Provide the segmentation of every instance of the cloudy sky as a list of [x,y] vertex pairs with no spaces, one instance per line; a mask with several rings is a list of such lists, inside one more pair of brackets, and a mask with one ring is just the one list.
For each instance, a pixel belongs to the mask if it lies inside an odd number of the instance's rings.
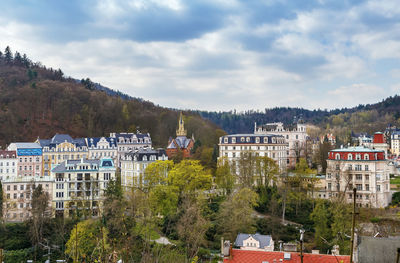
[[186,109],[219,110],[233,110],[261,109],[279,106],[293,106],[311,109],[345,107],[377,102],[400,91],[400,5],[398,0],[377,1],[301,0],[114,0],[92,1],[71,0],[23,1],[2,0],[0,22],[0,49],[4,49],[7,45],[50,67],[61,68],[66,75],[79,79],[88,77],[110,88],[152,101],[163,106]]

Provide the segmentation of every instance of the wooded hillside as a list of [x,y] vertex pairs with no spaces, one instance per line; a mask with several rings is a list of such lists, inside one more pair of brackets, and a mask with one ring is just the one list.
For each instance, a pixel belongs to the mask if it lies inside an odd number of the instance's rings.
[[[13,141],[34,141],[37,137],[44,138],[52,137],[56,133],[68,133],[74,137],[97,136],[108,136],[110,132],[134,132],[138,130],[143,133],[150,132],[155,147],[166,147],[169,136],[175,136],[179,114],[177,110],[160,107],[150,102],[126,96],[120,96],[117,91],[114,96],[108,91],[97,90],[95,85],[88,79],[78,82],[74,79],[64,77],[61,70],[55,70],[33,62],[26,56],[18,53],[12,54],[8,46],[4,53],[0,52],[0,145],[4,146]],[[202,118],[196,113],[184,112],[186,128],[189,136],[193,135],[206,146],[211,146],[217,142],[219,136],[224,133],[215,124]]]

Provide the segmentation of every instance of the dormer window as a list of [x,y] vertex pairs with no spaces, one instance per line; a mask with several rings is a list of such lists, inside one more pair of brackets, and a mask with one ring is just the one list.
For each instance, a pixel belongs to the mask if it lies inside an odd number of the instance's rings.
[[268,137],[264,137],[264,143],[268,143]]
[[242,136],[240,139],[241,142],[244,142],[245,140],[244,136],[243,138]]
[[364,160],[369,160],[369,155],[368,154],[364,154]]
[[246,142],[250,142],[250,137],[246,137]]
[[228,138],[226,136],[224,139],[224,143],[228,143]]
[[348,158],[346,159],[351,160],[352,160],[352,154],[348,154]]
[[335,156],[336,161],[337,160],[340,160],[340,154],[338,152]]
[[232,137],[232,143],[236,143],[236,138],[234,137]]
[[356,154],[356,160],[361,160],[361,154]]
[[260,143],[260,138],[258,137],[256,137],[256,143]]

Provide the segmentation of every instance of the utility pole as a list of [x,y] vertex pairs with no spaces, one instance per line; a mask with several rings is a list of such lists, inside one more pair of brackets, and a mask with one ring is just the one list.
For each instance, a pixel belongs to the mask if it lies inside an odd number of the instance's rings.
[[301,229],[300,232],[300,255],[301,263],[303,263],[303,244],[304,234],[305,230]]
[[353,188],[353,203],[352,220],[352,224],[351,239],[350,256],[350,263],[353,263],[353,258],[354,240],[355,225],[356,207],[356,195],[357,189],[355,188]]

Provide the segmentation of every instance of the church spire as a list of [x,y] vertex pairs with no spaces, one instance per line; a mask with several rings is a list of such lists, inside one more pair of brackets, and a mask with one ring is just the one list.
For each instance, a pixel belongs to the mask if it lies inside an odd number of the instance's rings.
[[179,136],[185,136],[187,135],[187,131],[184,128],[184,124],[182,112],[181,111],[179,120],[178,124],[179,124],[177,131],[176,129],[176,135]]

